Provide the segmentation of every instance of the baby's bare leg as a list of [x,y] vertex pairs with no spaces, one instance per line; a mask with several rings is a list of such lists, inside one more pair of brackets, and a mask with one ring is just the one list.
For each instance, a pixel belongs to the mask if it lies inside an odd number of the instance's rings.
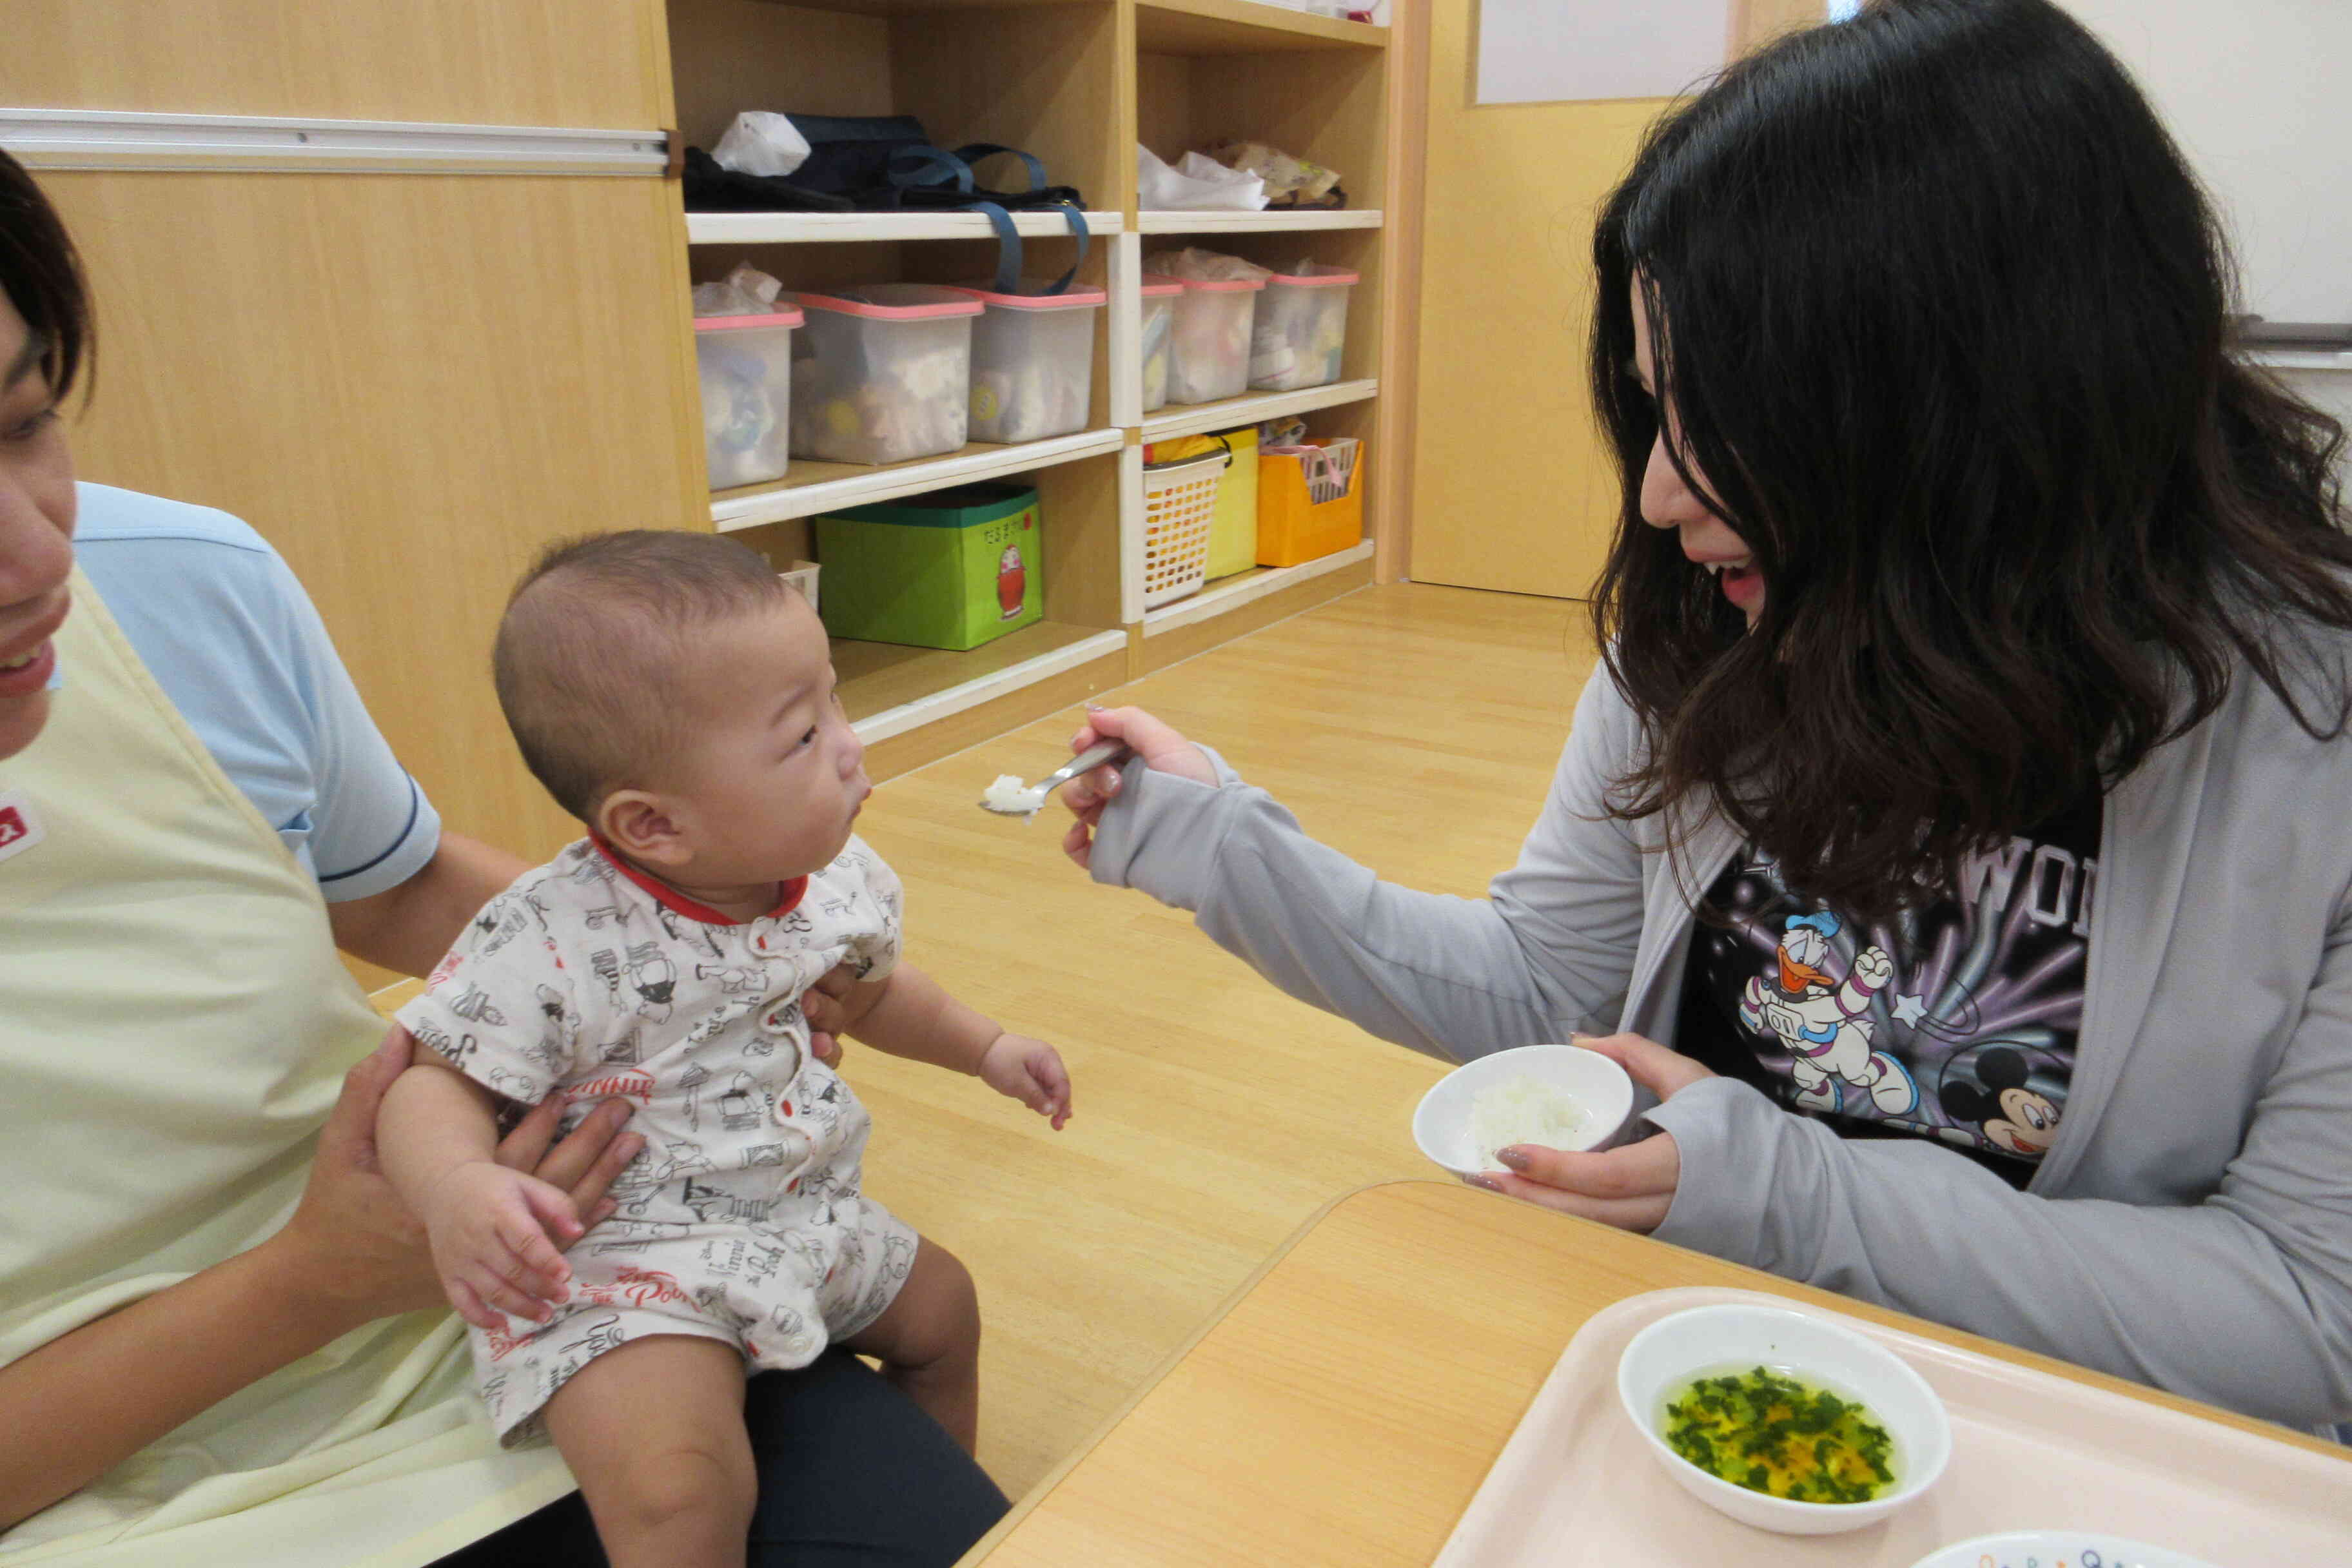
[[980,1317],[975,1289],[968,1271],[954,1256],[927,1239],[921,1239],[906,1281],[893,1301],[873,1323],[845,1342],[849,1349],[881,1359],[883,1373],[945,1428],[970,1453],[976,1447]]
[[549,1431],[578,1480],[613,1568],[742,1568],[758,1483],[742,1415],[746,1370],[740,1352],[726,1342],[686,1335],[662,1335],[633,1341],[595,1358],[560,1387],[544,1410]]

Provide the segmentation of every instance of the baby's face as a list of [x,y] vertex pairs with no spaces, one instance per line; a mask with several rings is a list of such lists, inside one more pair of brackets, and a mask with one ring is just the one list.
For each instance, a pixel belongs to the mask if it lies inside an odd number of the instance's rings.
[[871,786],[862,768],[863,750],[835,697],[835,678],[824,627],[799,595],[786,595],[775,607],[720,624],[699,635],[688,687],[691,742],[664,782],[693,854],[692,879],[701,885],[782,880],[818,870],[839,855]]

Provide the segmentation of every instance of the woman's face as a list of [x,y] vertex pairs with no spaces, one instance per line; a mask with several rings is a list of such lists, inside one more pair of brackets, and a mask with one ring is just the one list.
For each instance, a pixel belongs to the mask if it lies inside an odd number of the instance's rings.
[[76,500],[71,458],[42,365],[46,343],[32,335],[13,303],[0,292],[0,759],[18,753],[38,735],[48,715],[48,685],[57,660],[51,638],[68,616]]
[[1660,403],[1645,302],[1638,282],[1631,289],[1634,341],[1634,371],[1642,385],[1659,406],[1659,431],[1649,456],[1639,499],[1640,516],[1652,527],[1678,530],[1681,551],[1697,567],[1716,574],[1723,593],[1753,626],[1761,612],[1766,586],[1745,542],[1718,515],[1703,493],[1694,493],[1668,457],[1668,441],[1680,439],[1672,405]]

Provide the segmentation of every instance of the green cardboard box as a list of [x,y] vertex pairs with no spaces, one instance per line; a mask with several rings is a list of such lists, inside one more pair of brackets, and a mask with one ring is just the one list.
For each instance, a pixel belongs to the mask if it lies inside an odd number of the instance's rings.
[[907,500],[856,508],[815,519],[816,551],[822,569],[822,618],[833,637],[958,650],[969,649],[1039,620],[1043,612],[1042,533],[1036,491],[1029,487],[982,484],[939,491]]

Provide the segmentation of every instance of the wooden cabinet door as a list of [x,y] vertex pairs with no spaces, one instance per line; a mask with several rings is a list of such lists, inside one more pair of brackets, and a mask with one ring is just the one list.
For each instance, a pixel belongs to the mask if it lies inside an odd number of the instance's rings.
[[378,722],[453,826],[536,856],[577,834],[522,769],[491,694],[488,644],[513,577],[545,542],[572,533],[630,526],[707,528],[698,426],[678,413],[697,406],[676,185],[655,178],[107,173],[42,175],[85,255],[100,328],[96,392],[73,428],[82,477],[226,509],[250,522],[282,551],[310,589]]

